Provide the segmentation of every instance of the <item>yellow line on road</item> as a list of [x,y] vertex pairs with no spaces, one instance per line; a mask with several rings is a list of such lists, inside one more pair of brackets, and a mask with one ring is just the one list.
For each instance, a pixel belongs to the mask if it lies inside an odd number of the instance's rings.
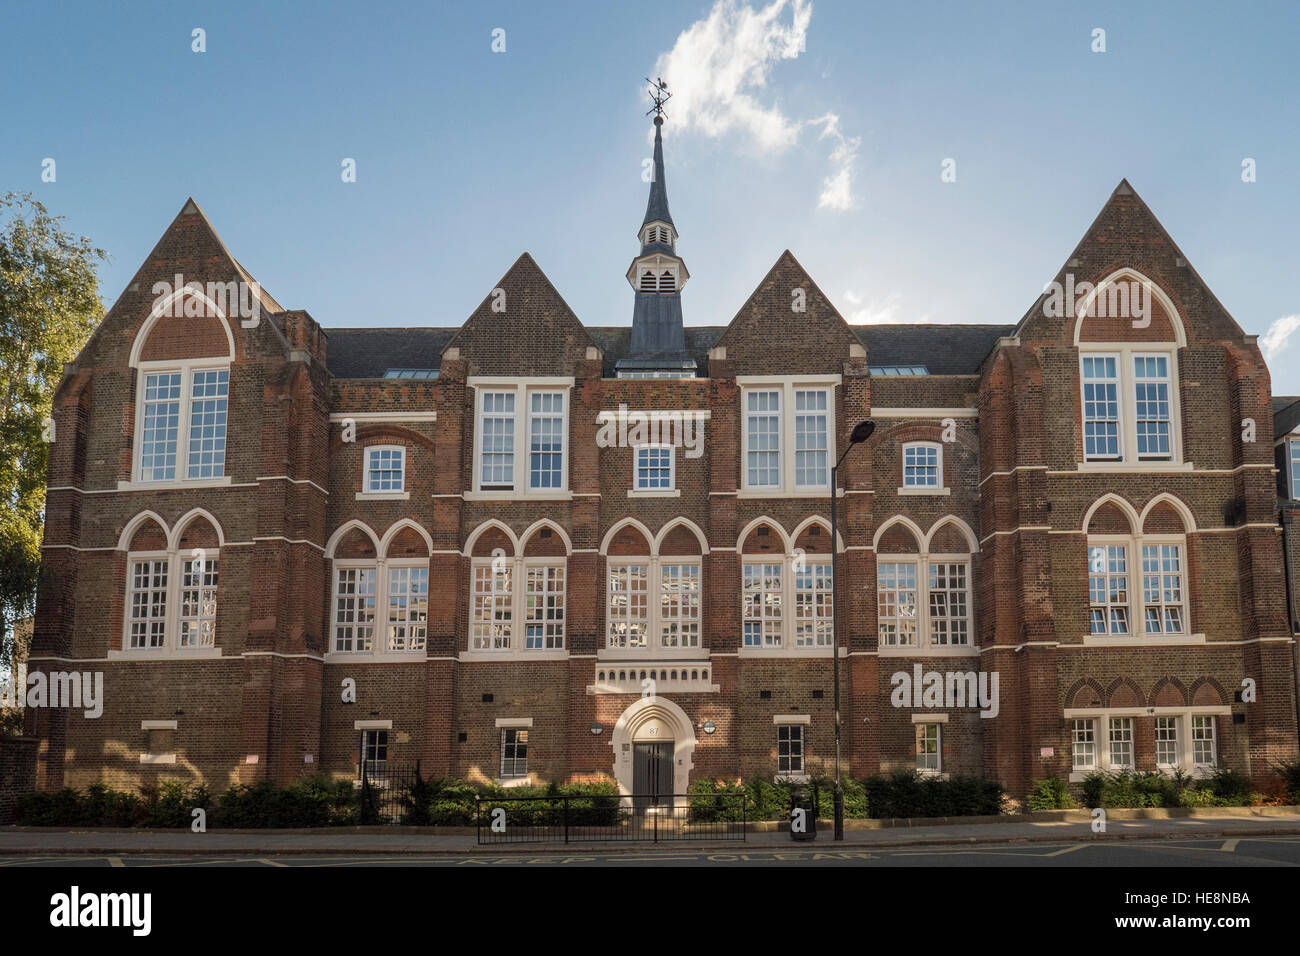
[[1230,853],[1235,852],[1237,846],[1240,841],[1239,837],[1238,838],[1227,839],[1219,849],[1221,851]]
[[125,867],[121,857],[109,857],[108,860],[110,867],[117,868]]
[[1042,855],[1046,857],[1054,857],[1062,855],[1082,849],[1090,844],[1085,843],[1079,843],[1048,853]]
[[288,864],[277,862],[266,858],[262,858],[255,861],[268,866],[286,868]]

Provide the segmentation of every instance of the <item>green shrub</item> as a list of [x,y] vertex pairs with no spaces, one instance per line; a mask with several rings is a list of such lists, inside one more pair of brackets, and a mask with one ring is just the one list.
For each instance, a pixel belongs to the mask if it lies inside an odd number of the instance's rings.
[[1033,781],[1026,799],[1028,809],[1032,811],[1067,809],[1074,809],[1077,805],[1070,793],[1067,782],[1058,776]]
[[1281,779],[1288,803],[1292,805],[1300,805],[1300,759],[1278,763],[1274,769]]
[[944,817],[999,814],[1005,792],[1000,783],[975,776],[953,775],[946,779],[922,775],[916,772],[902,772],[884,776],[875,776],[863,781],[872,818]]

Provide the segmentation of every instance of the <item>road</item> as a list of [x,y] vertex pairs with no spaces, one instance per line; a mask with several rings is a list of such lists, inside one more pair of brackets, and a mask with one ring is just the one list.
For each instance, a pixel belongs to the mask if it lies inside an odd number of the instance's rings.
[[1174,867],[1179,868],[1300,866],[1300,836],[1259,836],[1238,838],[1133,840],[1083,842],[926,845],[894,848],[835,848],[829,842],[776,848],[742,845],[729,850],[652,847],[616,851],[538,848],[536,854],[508,853],[494,854],[489,846],[476,853],[410,854],[291,854],[260,856],[232,854],[210,856],[127,854],[112,856],[0,856],[0,867],[309,867],[392,866],[479,867],[497,866],[596,867],[619,866],[855,866],[888,867],[982,866],[1038,867]]

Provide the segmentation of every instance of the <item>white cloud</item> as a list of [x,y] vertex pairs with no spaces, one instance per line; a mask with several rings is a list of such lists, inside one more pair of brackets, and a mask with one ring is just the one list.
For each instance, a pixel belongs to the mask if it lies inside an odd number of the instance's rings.
[[883,296],[868,298],[849,289],[844,292],[844,299],[851,308],[844,313],[847,323],[860,325],[883,324],[924,324],[932,321],[931,313],[909,314],[903,313],[902,292],[895,291]]
[[1291,337],[1300,327],[1300,314],[1294,314],[1280,318],[1273,322],[1269,328],[1260,339],[1260,343],[1265,359],[1270,362],[1277,358],[1287,346]]
[[778,104],[760,98],[775,66],[783,60],[797,59],[806,48],[806,35],[812,12],[811,0],[777,0],[756,9],[733,0],[716,0],[706,17],[693,23],[678,36],[671,50],[658,56],[654,75],[666,77],[673,95],[670,111],[674,123],[686,130],[695,129],[712,138],[734,133],[746,136],[762,151],[780,153],[795,145],[804,127],[822,126],[819,140],[830,138],[834,144],[829,159],[832,169],[823,181],[817,206],[841,212],[854,206],[853,177],[861,137],[847,137],[839,130],[839,117],[832,113],[810,120],[793,119]]

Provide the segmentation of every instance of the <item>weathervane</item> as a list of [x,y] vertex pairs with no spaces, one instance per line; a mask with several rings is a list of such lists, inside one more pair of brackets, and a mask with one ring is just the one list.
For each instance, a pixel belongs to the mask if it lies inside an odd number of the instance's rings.
[[662,106],[672,95],[668,90],[668,84],[660,78],[652,81],[647,77],[646,82],[650,84],[651,88],[648,92],[654,104],[651,110],[647,111],[646,115],[667,116]]

